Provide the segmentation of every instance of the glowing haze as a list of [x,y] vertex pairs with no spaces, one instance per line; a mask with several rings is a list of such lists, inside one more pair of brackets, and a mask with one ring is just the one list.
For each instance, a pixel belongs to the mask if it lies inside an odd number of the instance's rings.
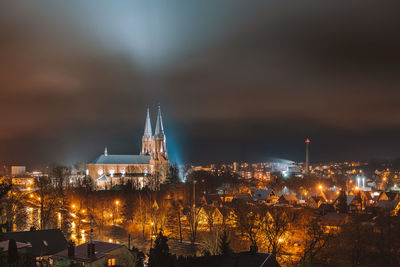
[[304,137],[312,137],[311,160],[343,159],[398,156],[400,127],[399,58],[399,2],[383,4],[379,1],[336,1],[332,2],[310,1],[119,1],[93,0],[86,1],[1,1],[0,6],[0,106],[1,121],[0,142],[0,162],[17,164],[38,165],[54,160],[66,163],[91,159],[108,145],[110,153],[138,153],[147,105],[151,105],[155,116],[155,106],[160,103],[163,109],[169,149],[173,160],[202,162],[206,161],[245,160],[258,161],[273,155],[301,161],[304,154]]

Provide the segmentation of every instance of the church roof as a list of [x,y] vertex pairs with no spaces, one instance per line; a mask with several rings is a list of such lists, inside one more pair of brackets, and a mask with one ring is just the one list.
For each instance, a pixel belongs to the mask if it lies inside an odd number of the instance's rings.
[[89,163],[90,164],[149,164],[150,162],[150,156],[146,155],[106,155],[102,154],[94,160]]

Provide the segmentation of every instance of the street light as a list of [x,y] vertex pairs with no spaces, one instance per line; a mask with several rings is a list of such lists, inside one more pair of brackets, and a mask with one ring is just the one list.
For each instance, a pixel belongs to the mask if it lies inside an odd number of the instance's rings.
[[118,214],[119,210],[118,212],[119,202],[120,204],[119,200],[117,200],[115,201],[116,207],[116,211],[117,215],[116,213],[116,219],[115,219],[117,222],[118,218]]

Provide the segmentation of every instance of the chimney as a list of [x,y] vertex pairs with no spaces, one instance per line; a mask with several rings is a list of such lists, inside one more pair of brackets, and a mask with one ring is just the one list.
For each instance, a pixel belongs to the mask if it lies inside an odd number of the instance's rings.
[[258,246],[256,245],[251,245],[250,248],[250,253],[255,254],[258,252]]
[[93,243],[88,243],[87,246],[88,258],[90,258],[95,255],[95,244]]
[[70,258],[74,258],[75,256],[75,245],[73,241],[71,239],[68,243],[68,257]]
[[87,246],[88,252],[88,256],[89,258],[95,255],[95,244],[93,242],[93,217],[91,214],[90,219],[91,227],[90,231],[89,242]]

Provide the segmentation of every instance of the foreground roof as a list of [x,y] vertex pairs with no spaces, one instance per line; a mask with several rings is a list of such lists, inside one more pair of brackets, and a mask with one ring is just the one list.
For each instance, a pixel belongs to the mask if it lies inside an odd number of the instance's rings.
[[62,232],[58,229],[49,229],[51,230],[28,231],[3,233],[3,238],[7,240],[14,239],[15,241],[29,244],[33,247],[29,248],[29,249],[33,256],[37,257],[51,255],[59,252],[67,248],[67,242]]
[[106,155],[102,154],[94,160],[89,163],[90,164],[149,164],[150,162],[150,156],[146,155]]
[[195,267],[201,266],[216,267],[229,267],[233,266],[238,267],[280,267],[280,266],[273,255],[269,253],[260,253],[243,252],[239,253],[235,253],[231,255],[226,257],[222,256],[206,256],[194,258],[190,265],[190,266]]
[[[0,253],[5,252],[7,252],[8,251],[9,243],[10,240],[4,240],[6,241],[1,241],[0,244]],[[24,248],[27,247],[31,247],[31,245],[27,243],[20,242],[16,242],[17,248],[18,249]]]
[[381,200],[380,202],[379,200],[378,207],[383,209],[386,210],[392,210],[396,209],[396,208],[399,204],[400,200]]
[[[92,262],[97,260],[105,256],[108,252],[113,250],[124,246],[125,245],[99,241],[92,241],[95,245],[95,255],[91,257],[88,257],[88,246],[89,242],[80,245],[75,247],[75,254],[74,259],[75,259],[87,262]],[[68,249],[66,249],[54,255],[53,254],[53,258],[69,258],[68,255]]]

